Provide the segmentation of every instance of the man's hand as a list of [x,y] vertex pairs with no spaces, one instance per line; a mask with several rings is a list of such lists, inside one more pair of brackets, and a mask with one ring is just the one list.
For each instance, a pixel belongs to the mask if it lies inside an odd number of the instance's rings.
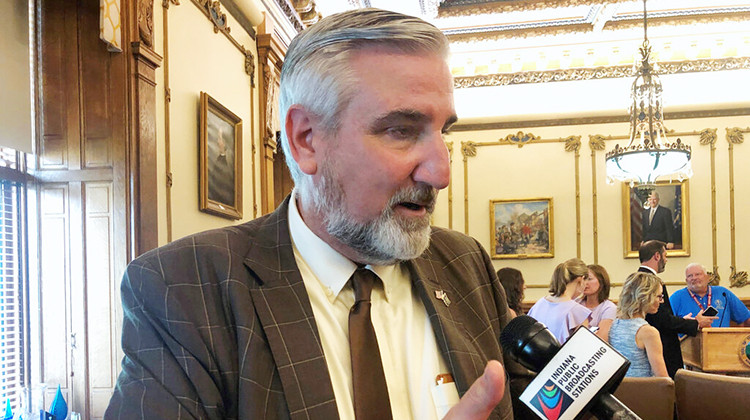
[[719,318],[716,316],[711,317],[705,316],[703,316],[703,310],[698,314],[697,314],[695,318],[699,323],[699,328],[701,328],[710,327],[712,322]]
[[445,416],[443,420],[483,420],[487,419],[494,408],[501,400],[505,391],[505,372],[503,366],[497,361],[491,359],[486,366],[483,375],[478,378],[460,400]]
[[666,249],[674,249],[674,243],[670,243],[672,242],[666,244]]

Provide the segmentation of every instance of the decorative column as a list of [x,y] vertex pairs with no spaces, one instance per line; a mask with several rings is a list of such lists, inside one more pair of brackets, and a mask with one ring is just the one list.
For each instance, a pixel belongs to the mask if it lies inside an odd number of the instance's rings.
[[257,42],[260,71],[263,77],[262,86],[259,93],[261,138],[262,145],[261,156],[261,213],[266,214],[274,210],[277,204],[274,197],[274,167],[277,147],[276,134],[281,128],[278,112],[279,92],[281,68],[287,47],[275,32],[271,23],[267,17],[259,32]]
[[156,121],[156,82],[155,73],[162,63],[162,58],[153,50],[153,0],[135,0],[130,4],[129,28],[131,44],[131,56],[129,60],[129,100],[130,130],[128,150],[128,175],[129,245],[130,259],[158,246],[158,225]]

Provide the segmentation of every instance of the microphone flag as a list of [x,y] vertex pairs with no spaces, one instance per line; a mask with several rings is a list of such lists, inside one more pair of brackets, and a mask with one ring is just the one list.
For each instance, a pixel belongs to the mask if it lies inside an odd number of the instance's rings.
[[539,373],[520,396],[520,400],[542,419],[551,420],[573,420],[583,415],[591,406],[596,398],[602,393],[610,392],[619,382],[629,367],[630,362],[587,328],[579,328],[558,351],[551,360]]

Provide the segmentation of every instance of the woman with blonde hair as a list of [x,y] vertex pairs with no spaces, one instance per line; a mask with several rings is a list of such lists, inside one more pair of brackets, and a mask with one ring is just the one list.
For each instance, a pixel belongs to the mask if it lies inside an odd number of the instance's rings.
[[562,345],[573,331],[581,325],[587,326],[591,311],[573,300],[581,294],[584,288],[584,281],[588,274],[588,269],[585,263],[576,257],[559,264],[554,270],[549,289],[550,295],[541,299],[529,310],[528,315],[545,325],[557,338]]
[[656,313],[663,298],[663,288],[659,279],[653,274],[641,272],[637,272],[630,275],[624,283],[618,304],[617,316],[612,325],[609,332],[609,341],[613,348],[630,360],[631,364],[625,376],[638,377],[656,376],[669,377],[662,352],[662,345],[659,332],[645,320],[645,315]]
[[589,324],[590,327],[596,327],[596,334],[603,340],[607,340],[610,328],[616,316],[617,307],[613,302],[609,300],[610,288],[610,281],[609,276],[605,268],[600,265],[594,264],[588,265],[588,275],[582,297],[577,300],[579,303],[592,311],[591,318]]

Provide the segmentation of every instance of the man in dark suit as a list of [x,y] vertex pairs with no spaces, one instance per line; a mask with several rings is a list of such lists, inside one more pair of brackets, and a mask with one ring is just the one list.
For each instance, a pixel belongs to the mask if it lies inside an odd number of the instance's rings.
[[[669,301],[669,297],[666,285],[662,282],[664,300],[660,303],[658,311],[654,314],[646,314],[646,321],[658,330],[662,341],[664,358],[669,376],[674,378],[676,371],[684,366],[678,334],[696,335],[699,328],[708,327],[716,317],[704,317],[700,312],[695,318],[687,316],[683,318],[674,315]],[[666,243],[656,240],[651,240],[642,244],[639,250],[639,257],[641,265],[637,271],[657,275],[663,272],[667,262],[666,249]]]
[[[280,113],[283,127],[282,145],[296,188],[275,212],[245,224],[192,235],[145,254],[131,263],[122,281],[124,359],[122,372],[104,419],[330,419],[355,418],[440,418],[443,406],[453,406],[446,419],[513,419],[511,399],[505,385],[506,371],[512,378],[523,369],[504,358],[497,337],[510,318],[505,295],[488,256],[476,240],[456,232],[428,226],[438,190],[449,185],[449,157],[442,135],[456,119],[446,37],[435,27],[419,19],[374,9],[364,9],[327,17],[303,32],[290,44],[281,75]],[[386,382],[373,393],[385,397],[375,413],[361,412],[361,401],[377,397],[369,392],[357,392],[360,348],[347,340],[367,329],[374,329],[376,360],[369,357],[364,382]],[[454,388],[462,398],[432,398],[438,374],[442,385]],[[371,320],[352,328],[351,318],[362,311],[371,312]],[[359,276],[370,278],[371,294],[364,292]]]
[[666,243],[666,249],[672,249],[674,246],[674,229],[671,210],[659,205],[660,198],[658,193],[654,189],[648,198],[649,208],[642,212],[642,242],[653,240],[658,240]]

